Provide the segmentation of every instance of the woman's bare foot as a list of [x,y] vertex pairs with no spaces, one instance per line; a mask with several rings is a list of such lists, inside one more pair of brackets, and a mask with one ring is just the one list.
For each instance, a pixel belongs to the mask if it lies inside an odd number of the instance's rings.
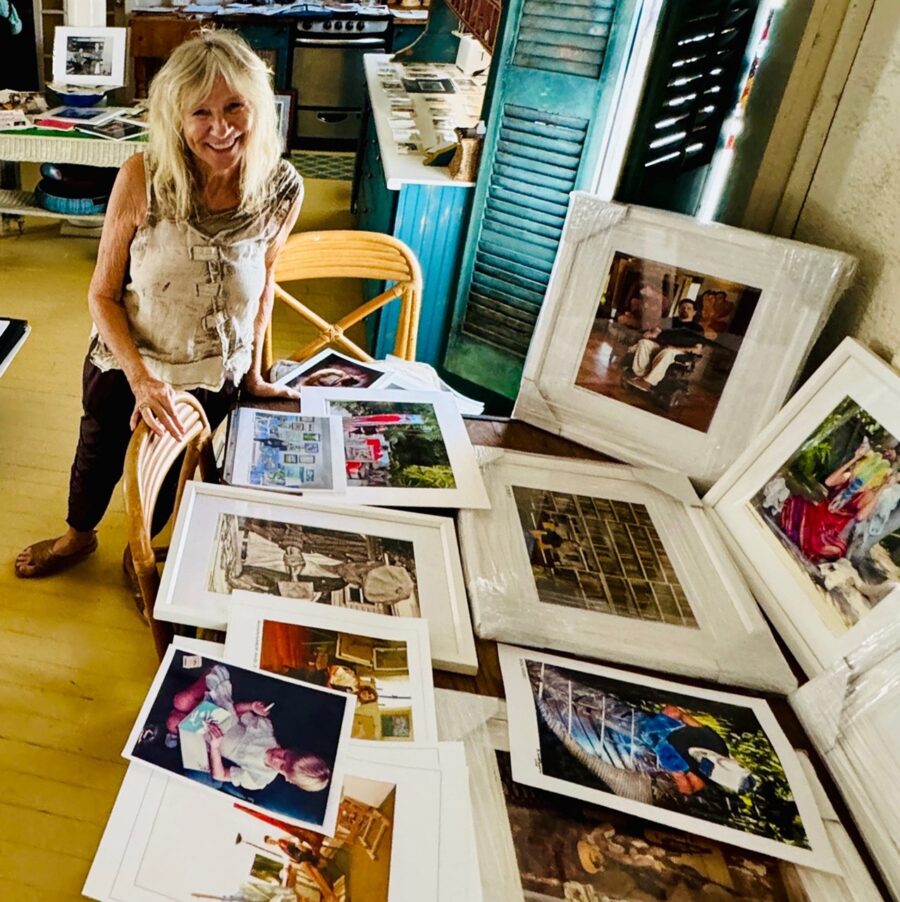
[[48,575],[58,572],[82,560],[95,551],[98,545],[95,531],[79,531],[69,527],[65,533],[57,538],[40,541],[26,547],[17,557],[15,563],[16,574],[24,579]]

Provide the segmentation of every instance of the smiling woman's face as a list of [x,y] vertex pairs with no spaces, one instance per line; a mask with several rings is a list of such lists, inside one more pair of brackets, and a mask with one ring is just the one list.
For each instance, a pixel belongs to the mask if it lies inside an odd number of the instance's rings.
[[186,144],[202,167],[212,173],[223,173],[235,168],[240,164],[251,119],[249,104],[219,76],[214,83],[211,93],[201,101],[186,109],[182,116],[182,126]]

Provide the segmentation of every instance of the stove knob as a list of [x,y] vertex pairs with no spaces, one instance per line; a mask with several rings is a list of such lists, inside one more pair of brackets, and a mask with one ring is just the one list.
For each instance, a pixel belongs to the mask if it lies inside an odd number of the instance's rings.
[[355,26],[357,31],[361,31],[365,29],[365,25],[364,21],[361,20],[356,22],[356,26]]
[[327,31],[327,30],[331,30],[332,26],[332,24],[330,21],[326,20],[323,24],[323,29]]
[[339,31],[343,29],[344,25],[343,20],[339,20],[334,23],[334,29]]

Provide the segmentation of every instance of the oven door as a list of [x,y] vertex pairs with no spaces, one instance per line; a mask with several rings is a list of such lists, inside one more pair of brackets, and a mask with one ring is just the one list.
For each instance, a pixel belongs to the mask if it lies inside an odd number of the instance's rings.
[[365,80],[362,56],[367,53],[384,52],[385,40],[381,37],[360,36],[346,39],[321,39],[310,37],[299,37],[295,39],[292,85],[297,92],[297,104],[299,108],[330,110],[341,109],[361,110],[364,104],[365,90]]

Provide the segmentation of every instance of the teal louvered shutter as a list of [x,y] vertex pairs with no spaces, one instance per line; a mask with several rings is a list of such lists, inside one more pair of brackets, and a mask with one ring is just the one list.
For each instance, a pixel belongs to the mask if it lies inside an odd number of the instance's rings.
[[744,71],[747,48],[760,0],[693,0],[689,3],[668,3],[663,12],[659,33],[620,185],[615,199],[694,215],[708,168],[717,147],[723,124],[736,105]]
[[468,391],[515,398],[524,360],[553,266],[571,191],[589,187],[596,172],[606,116],[614,104],[612,88],[624,67],[640,4],[634,0],[511,0],[498,52],[495,56],[488,127],[444,366],[447,375],[465,380]]

